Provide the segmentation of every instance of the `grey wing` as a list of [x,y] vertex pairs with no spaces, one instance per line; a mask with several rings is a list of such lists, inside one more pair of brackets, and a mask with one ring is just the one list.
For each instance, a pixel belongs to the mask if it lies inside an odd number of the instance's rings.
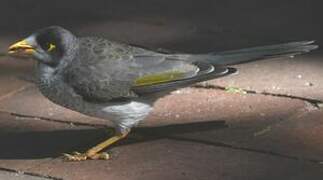
[[[78,59],[74,59],[72,64],[66,69],[64,76],[66,81],[74,90],[78,94],[82,96],[85,100],[95,102],[106,102],[114,99],[138,97],[138,94],[132,89],[136,84],[137,80],[143,77],[153,78],[167,75],[174,73],[180,74],[181,78],[186,78],[194,76],[198,71],[198,67],[187,62],[171,58],[169,58],[166,54],[158,53],[140,48],[97,38],[83,38],[82,41],[80,53]],[[166,81],[168,77],[162,81]]]

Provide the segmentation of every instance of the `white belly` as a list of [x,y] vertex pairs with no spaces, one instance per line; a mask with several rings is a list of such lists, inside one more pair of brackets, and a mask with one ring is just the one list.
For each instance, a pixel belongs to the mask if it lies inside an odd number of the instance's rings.
[[121,104],[112,104],[103,108],[102,109],[100,113],[100,114],[105,117],[101,117],[110,120],[112,120],[114,123],[122,128],[130,128],[136,125],[141,121],[145,119],[145,117],[149,114],[152,109],[152,106],[148,103],[141,102],[135,101],[129,101],[129,102]]

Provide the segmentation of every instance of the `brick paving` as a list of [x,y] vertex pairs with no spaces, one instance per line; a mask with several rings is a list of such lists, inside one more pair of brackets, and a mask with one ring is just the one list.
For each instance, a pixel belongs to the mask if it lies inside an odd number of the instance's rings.
[[[157,102],[155,110],[146,122],[142,124],[124,141],[108,150],[112,155],[112,159],[107,161],[65,162],[60,157],[62,153],[77,150],[84,150],[103,139],[107,134],[102,125],[110,125],[104,120],[87,117],[60,107],[50,102],[40,94],[32,83],[24,80],[30,73],[32,64],[28,61],[3,60],[1,84],[8,84],[5,89],[0,92],[0,148],[0,167],[13,172],[2,171],[0,177],[26,179],[33,177],[41,179],[55,178],[72,179],[218,179],[280,179],[321,179],[323,175],[322,159],[323,145],[321,139],[323,128],[322,110],[304,100],[258,94],[237,94],[229,93],[219,89],[187,88],[179,90]],[[245,73],[232,78],[241,78]]]

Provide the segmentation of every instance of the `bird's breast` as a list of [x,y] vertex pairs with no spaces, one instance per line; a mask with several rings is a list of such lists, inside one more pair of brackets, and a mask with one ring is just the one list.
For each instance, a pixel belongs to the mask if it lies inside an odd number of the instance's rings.
[[89,103],[85,102],[81,96],[74,92],[73,88],[69,86],[69,85],[65,83],[62,77],[56,74],[43,73],[38,76],[38,80],[37,82],[38,88],[43,95],[51,101],[56,104],[64,107],[84,114],[88,114],[94,112],[96,108],[95,106]]

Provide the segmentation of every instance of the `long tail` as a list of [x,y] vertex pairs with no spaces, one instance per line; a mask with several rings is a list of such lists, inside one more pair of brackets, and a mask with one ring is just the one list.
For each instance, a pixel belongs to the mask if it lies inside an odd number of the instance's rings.
[[293,42],[282,44],[273,45],[248,48],[230,51],[226,51],[217,53],[212,53],[197,55],[192,55],[187,57],[187,60],[192,61],[206,61],[212,64],[217,65],[230,65],[244,63],[257,60],[273,58],[280,57],[292,57],[296,55],[302,54],[318,48],[318,45],[313,45],[314,41],[301,41],[299,42]]

